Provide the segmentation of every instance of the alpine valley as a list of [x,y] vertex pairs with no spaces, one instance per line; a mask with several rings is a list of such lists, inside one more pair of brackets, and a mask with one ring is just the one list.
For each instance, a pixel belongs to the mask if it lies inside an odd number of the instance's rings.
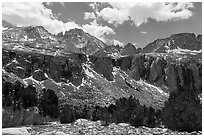
[[[107,45],[102,41],[80,29],[72,29],[68,31],[54,35],[50,33],[42,26],[38,26],[16,27],[3,20],[2,41],[2,102],[3,108],[2,117],[2,124],[3,128],[22,126],[30,127],[28,134],[41,134],[36,130],[44,130],[53,127],[52,131],[56,129],[64,134],[143,134],[147,131],[147,134],[190,134],[192,133],[201,134],[202,128],[202,35],[197,36],[192,33],[185,33],[175,34],[163,39],[157,39],[143,48],[136,48],[133,44],[129,43],[123,47],[116,45]],[[56,126],[46,126],[54,122],[61,123]],[[67,132],[63,127],[67,127]]]

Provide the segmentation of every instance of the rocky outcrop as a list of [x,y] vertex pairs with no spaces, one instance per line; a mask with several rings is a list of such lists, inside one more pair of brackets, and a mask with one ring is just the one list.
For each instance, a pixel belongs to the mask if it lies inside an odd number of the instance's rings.
[[93,54],[92,53],[93,56],[102,57],[114,57],[118,55],[119,55],[119,53],[122,49],[123,48],[118,45],[109,45]]
[[129,43],[121,50],[120,54],[122,55],[126,55],[131,56],[137,54],[141,51],[141,48],[136,49],[134,45],[130,43]]
[[130,76],[136,80],[143,79],[148,81],[154,85],[156,85],[162,88],[163,87],[167,87],[169,90],[169,92],[174,91],[178,91],[178,88],[189,89],[194,91],[198,91],[200,92],[202,87],[201,84],[201,73],[202,68],[199,60],[196,58],[193,59],[181,58],[181,56],[175,57],[174,56],[170,57],[165,54],[160,54],[152,56],[151,54],[141,54],[139,55],[138,55],[133,58],[130,70],[129,69]]
[[173,34],[169,37],[164,39],[158,39],[149,44],[145,47],[143,48],[142,52],[145,53],[154,53],[152,52],[161,53],[167,53],[172,51],[176,49],[175,53],[176,51],[177,53],[180,48],[181,50],[186,49],[192,51],[200,51],[202,48],[202,37],[203,36],[199,35],[196,37],[194,33],[180,33],[178,34]]
[[60,43],[60,44],[64,46],[64,51],[72,52],[83,53],[88,54],[89,55],[94,53],[101,49],[105,48],[107,45],[100,40],[89,34],[84,32],[83,30],[75,28],[65,32],[65,34],[59,33],[57,36]]
[[27,128],[26,127],[23,127],[19,128],[6,128],[2,129],[2,135],[31,135],[27,130]]
[[[56,53],[63,52],[72,52],[88,54],[89,55],[94,53],[106,47],[107,45],[100,40],[89,34],[80,29],[72,29],[68,31],[67,30],[64,34],[60,33],[56,35],[54,35],[48,32],[44,27],[40,26],[29,26],[27,27],[12,27],[8,30],[7,28],[2,31],[4,31],[2,35],[3,41],[3,42],[6,46],[8,44],[9,46],[13,45],[11,43],[17,43],[19,49],[19,47],[23,48],[25,47],[33,49],[33,48],[42,50],[44,49],[48,49],[53,52],[54,50]],[[14,46],[15,49],[15,44]]]

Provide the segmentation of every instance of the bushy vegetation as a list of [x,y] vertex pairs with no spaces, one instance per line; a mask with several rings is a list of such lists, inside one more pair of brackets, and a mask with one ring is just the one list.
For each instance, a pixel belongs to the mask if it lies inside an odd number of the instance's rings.
[[49,89],[45,90],[47,89],[43,89],[39,99],[39,104],[40,112],[45,116],[47,115],[53,118],[57,118],[59,115],[58,102],[58,98],[54,91]]
[[48,124],[46,123],[54,120],[49,117],[44,117],[32,110],[32,108],[28,109],[24,109],[16,110],[14,112],[13,108],[9,107],[5,108],[3,108],[2,113],[2,126],[3,128],[12,127],[20,126],[31,125],[35,125]]
[[[162,125],[172,130],[181,131],[202,131],[202,105],[198,97],[199,92],[197,91],[186,90],[190,88],[184,88],[180,87],[179,91],[171,92],[170,96],[167,102],[166,101],[163,110],[156,110],[151,107],[146,107],[145,105],[141,105],[138,100],[131,96],[128,98],[121,98],[117,100],[115,104],[110,105],[109,107],[91,106],[87,106],[83,104],[79,106],[71,106],[69,103],[65,105],[59,110],[58,98],[55,93],[55,92],[49,89],[43,89],[40,96],[38,97],[35,87],[29,86],[25,89],[22,84],[18,82],[14,84],[7,82],[3,81],[2,100],[3,105],[2,126],[5,127],[19,126],[24,125],[43,124],[47,121],[52,120],[48,117],[55,118],[60,118],[61,123],[71,123],[80,118],[82,118],[97,121],[95,120],[100,120],[104,122],[104,125],[108,125],[110,123],[129,123],[136,127],[140,126],[155,127]],[[39,113],[32,111],[27,110],[34,107],[36,107],[39,109]]]
[[100,120],[104,121],[104,125],[108,125],[110,123],[129,123],[134,126],[138,127],[139,126],[143,126],[154,127],[159,125],[160,123],[160,117],[161,111],[156,111],[152,108],[150,107],[142,106],[137,99],[136,99],[131,96],[130,98],[121,98],[117,100],[115,105],[113,105],[113,104],[108,107],[102,107],[96,106],[92,109],[86,106],[84,106],[84,108],[79,111],[68,105],[65,105],[62,110],[60,115],[60,119],[61,123],[70,123],[75,121],[76,119],[81,118],[85,118],[96,121],[96,120]]
[[115,105],[112,104],[108,107],[101,107],[97,106],[93,108],[88,108],[86,105],[83,109],[77,110],[79,108],[75,108],[68,105],[64,106],[61,112],[60,119],[61,123],[70,123],[74,121],[79,118],[84,118],[96,121],[97,120],[102,120],[105,126],[111,123],[129,123],[134,126],[137,127],[141,126],[154,127],[164,126],[172,130],[192,132],[193,131],[202,131],[202,105],[200,101],[196,95],[192,92],[188,92],[182,91],[184,92],[172,92],[169,99],[165,104],[164,108],[161,110],[156,110],[151,107],[142,106],[137,99],[133,98],[132,96],[128,98],[121,98],[117,100]]
[[165,126],[166,127],[173,130],[182,131],[192,132],[193,131],[201,131],[202,129],[202,105],[196,93],[189,91],[182,91],[178,92],[172,92],[169,99],[165,104],[165,106],[162,111],[162,121]]
[[[58,98],[54,92],[54,91],[47,89],[49,90],[43,90],[41,95],[42,96],[38,97],[35,87],[34,87],[30,85],[28,87],[24,88],[24,87],[21,83],[17,81],[16,83],[12,84],[13,83],[3,81],[2,96],[2,105],[3,109],[2,118],[2,126],[5,127],[13,127],[17,126],[28,125],[43,124],[49,121],[55,121],[57,117],[58,118],[59,114],[58,105]],[[37,109],[37,112],[33,110],[33,108]]]

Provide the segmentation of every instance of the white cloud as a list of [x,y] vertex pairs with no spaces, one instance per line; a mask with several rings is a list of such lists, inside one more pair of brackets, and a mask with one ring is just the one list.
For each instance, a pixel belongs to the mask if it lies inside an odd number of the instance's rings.
[[94,21],[89,24],[82,25],[82,29],[86,32],[91,33],[89,34],[93,35],[104,42],[106,42],[105,36],[111,34],[115,34],[114,30],[112,28],[105,26],[100,26],[96,21],[95,19]]
[[140,31],[141,32],[139,33],[146,34],[148,33],[144,31]]
[[20,3],[22,2],[15,3],[11,2],[13,3],[2,3],[2,19],[14,24],[21,26],[26,26],[30,25],[39,26],[43,26],[50,32],[56,34],[60,32],[64,32],[70,30],[70,29],[79,28],[83,29],[85,32],[89,33],[102,40],[105,42],[105,36],[111,34],[115,34],[114,30],[111,28],[107,26],[102,26],[97,23],[96,20],[88,24],[84,24],[82,25],[78,24],[71,20],[65,23],[57,19],[53,14],[51,9],[47,9],[43,4],[38,2],[34,3]]
[[140,3],[133,3],[124,2],[126,3],[118,2],[116,3],[108,3],[113,7],[108,7],[104,8],[100,11],[98,11],[97,7],[93,5],[90,5],[96,12],[98,18],[101,18],[106,21],[110,23],[112,23],[116,25],[121,24],[125,21],[126,21],[130,19],[135,23],[136,26],[142,25],[140,24],[147,22],[149,18],[151,18],[157,21],[174,21],[183,19],[187,19],[192,16],[192,11],[189,9],[194,7],[192,3],[165,3],[155,3],[157,2],[151,3],[146,3],[148,2]]
[[84,13],[84,17],[85,21],[87,19],[95,19],[96,17],[94,13],[92,12],[86,12]]
[[44,3],[48,6],[52,6],[53,4],[53,2],[46,2]]
[[124,43],[119,41],[115,39],[113,41],[112,39],[112,44],[115,45],[123,46],[124,44]]
[[[53,6],[54,2],[43,2],[48,6]],[[64,7],[65,7],[65,3],[63,2],[59,2],[59,4],[63,6]]]
[[114,8],[113,9],[108,7],[103,9],[97,14],[98,16],[99,17],[104,18],[102,19],[108,22],[116,25],[121,24],[126,20],[128,20],[128,17],[126,12],[128,11],[124,10],[121,10]]
[[93,9],[98,11],[98,9],[99,3],[95,2],[91,3],[88,5]]
[[14,23],[21,26],[34,25],[41,25],[45,27],[46,29],[52,33],[57,33],[64,30],[64,23],[55,18],[50,9],[45,8],[43,4],[41,3],[20,3],[22,2],[15,3],[11,2],[13,3],[3,3],[2,14],[2,19],[3,19],[9,22]]

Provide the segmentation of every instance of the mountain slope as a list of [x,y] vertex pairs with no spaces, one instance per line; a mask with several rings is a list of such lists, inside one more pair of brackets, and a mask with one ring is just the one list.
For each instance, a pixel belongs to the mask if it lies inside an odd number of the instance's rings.
[[60,33],[57,35],[59,40],[62,45],[64,45],[65,49],[65,50],[80,53],[84,53],[89,55],[94,53],[99,50],[106,47],[107,45],[100,40],[89,34],[84,32],[83,30],[75,28],[65,32],[65,34]]
[[195,36],[195,34],[191,33],[181,33],[179,34],[174,34],[167,38],[163,39],[158,39],[144,47],[142,51],[144,53],[150,53],[154,52],[159,53],[169,53],[186,54],[196,54],[201,53],[202,47],[201,45],[202,41],[202,37],[201,35]]
[[44,49],[48,49],[52,51],[55,51],[55,53],[66,52],[74,52],[79,53],[92,54],[106,47],[107,45],[100,40],[89,34],[80,29],[72,29],[68,31],[66,31],[64,35],[60,33],[56,36],[48,32],[44,27],[40,26],[29,26],[27,27],[12,27],[8,29],[3,30],[2,41],[3,39],[3,44],[7,45],[7,43],[11,46],[12,44],[15,48],[15,43],[18,43],[18,47],[25,48],[23,47],[31,48]]
[[2,20],[2,27],[3,29],[12,28],[16,27],[16,26],[4,20]]
[[130,43],[128,43],[122,50],[120,53],[120,55],[123,55],[121,56],[126,55],[131,56],[137,54],[142,50],[139,48],[136,49],[134,45]]

